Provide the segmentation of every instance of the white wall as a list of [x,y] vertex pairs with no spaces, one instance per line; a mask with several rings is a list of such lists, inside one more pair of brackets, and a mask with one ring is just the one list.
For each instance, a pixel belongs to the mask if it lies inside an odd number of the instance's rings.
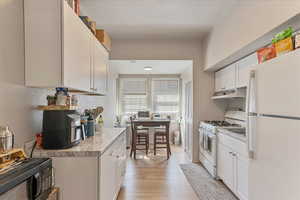
[[[0,22],[1,26],[0,37],[0,106],[0,125],[8,125],[15,131],[16,137],[15,137],[17,146],[22,146],[24,142],[32,140],[35,133],[41,132],[42,120],[42,112],[32,109],[37,105],[42,104],[46,104],[46,95],[54,92],[43,89],[33,89],[24,87],[24,40],[23,7],[23,0],[0,0]],[[105,107],[105,97],[81,96],[79,100],[82,109],[97,105]]]
[[106,112],[105,113],[104,126],[107,127],[113,127],[115,120],[116,122],[117,103],[117,83],[116,81],[118,77],[118,74],[114,69],[112,65],[113,64],[110,64],[108,80],[108,87],[109,89],[106,98],[105,108]]
[[300,0],[270,0],[266,1],[256,0],[251,1],[243,1],[235,5],[228,16],[220,20],[211,33],[205,41],[205,48],[206,52],[205,61],[206,59],[205,66],[209,67],[215,64],[219,61],[227,57],[274,28],[300,12]]
[[185,111],[185,86],[188,82],[192,82],[193,80],[193,66],[188,66],[186,70],[180,75],[182,82],[181,81],[182,85],[182,94],[181,105],[182,117],[184,117]]
[[[185,89],[186,84],[193,81],[193,66],[191,65],[192,66],[188,66],[186,70],[181,74],[181,81],[182,87],[181,85],[182,91],[181,105],[182,121],[181,126],[182,140],[182,144],[185,145],[189,145],[185,143],[188,142],[185,140],[187,139],[186,137],[188,136],[186,132],[185,133],[186,127],[185,125],[186,121],[185,115],[186,109],[186,93]],[[185,149],[187,149],[187,146],[184,146]]]
[[194,117],[193,121],[194,135],[194,152],[193,159],[194,161],[198,160],[198,136],[197,131],[200,120],[209,119],[218,119],[223,118],[223,113],[210,98],[213,93],[213,89],[214,81],[211,73],[205,73],[202,71],[203,63],[202,54],[203,54],[201,42],[192,40],[136,40],[118,41],[114,40],[112,51],[112,59],[126,59],[167,60],[193,60],[193,103]]

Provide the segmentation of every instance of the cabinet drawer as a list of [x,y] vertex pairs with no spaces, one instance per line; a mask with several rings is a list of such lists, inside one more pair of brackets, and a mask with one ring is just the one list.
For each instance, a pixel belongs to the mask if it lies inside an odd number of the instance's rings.
[[230,148],[237,153],[238,153],[244,156],[248,157],[247,144],[236,139],[227,135],[222,133],[223,132],[219,132],[218,136],[219,142],[220,143]]

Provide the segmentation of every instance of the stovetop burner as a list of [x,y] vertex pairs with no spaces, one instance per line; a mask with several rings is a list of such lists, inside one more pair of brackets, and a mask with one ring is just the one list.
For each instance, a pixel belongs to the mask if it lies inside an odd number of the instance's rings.
[[213,120],[215,121],[205,121],[205,123],[215,126],[222,127],[233,127],[237,126],[235,127],[241,126],[237,124],[233,124],[226,121],[217,121]]

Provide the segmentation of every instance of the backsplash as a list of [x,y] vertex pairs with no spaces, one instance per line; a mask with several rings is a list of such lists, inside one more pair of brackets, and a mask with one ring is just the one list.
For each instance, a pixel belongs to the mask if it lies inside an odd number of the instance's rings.
[[228,101],[228,102],[226,110],[234,110],[245,111],[246,105],[246,99],[244,98],[233,98],[229,100]]

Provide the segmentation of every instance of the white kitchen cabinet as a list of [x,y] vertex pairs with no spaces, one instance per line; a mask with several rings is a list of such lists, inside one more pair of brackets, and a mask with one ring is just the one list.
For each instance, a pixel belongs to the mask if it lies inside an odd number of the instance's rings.
[[59,200],[68,200],[72,199],[81,200],[98,200],[98,175],[100,172],[100,168],[98,168],[98,157],[52,157],[53,167],[54,168],[55,184],[60,189],[59,196]]
[[100,200],[113,200],[117,199],[118,194],[125,175],[126,163],[127,156],[126,155],[126,137],[125,133],[116,140],[105,152],[101,157],[100,162],[101,169],[100,178]]
[[246,143],[244,143],[236,139],[231,137],[224,134],[219,134],[218,151],[218,165],[217,169],[219,178],[223,180],[223,181],[240,200],[248,200],[248,170],[249,160],[245,152],[246,147]]
[[215,72],[215,91],[218,92],[222,91],[231,90],[236,88],[236,64],[233,64],[219,71]]
[[215,91],[218,92],[224,90],[225,88],[223,85],[223,71],[221,70],[216,72],[215,73]]
[[111,148],[105,152],[102,156],[100,160],[101,171],[100,176],[100,199],[106,200],[104,199],[109,199],[113,200],[114,199],[114,195],[116,188],[116,162],[115,156],[112,148]]
[[258,54],[254,53],[237,62],[237,67],[236,80],[236,84],[237,88],[246,87],[247,87],[249,80],[250,75],[250,71],[254,68],[254,66],[258,65],[258,60],[257,55]]
[[104,95],[106,92],[108,53],[102,45],[64,0],[25,0],[24,5],[25,37],[25,82],[26,86],[31,87],[51,88],[60,87],[66,87],[72,90]]
[[90,46],[92,41],[92,33],[84,26],[79,18],[75,14],[71,8],[69,7],[67,3],[64,3],[63,22],[63,35],[64,33],[63,42],[63,83],[64,87],[74,88],[85,91],[89,91],[91,87],[90,86],[90,68],[92,64],[91,61],[91,50]]
[[[82,155],[78,156],[73,155],[72,148],[68,150],[70,154],[68,155],[51,157],[53,162],[55,181],[55,185],[60,188],[59,197],[60,200],[113,200],[117,199],[118,194],[125,176],[127,156],[126,152],[126,135],[125,130],[120,135],[109,144],[109,140],[106,145],[108,145],[100,156],[96,154],[86,156],[85,154],[93,153],[93,151],[84,152],[85,150],[83,150]],[[89,143],[86,145],[93,146],[98,152],[99,145],[102,140],[98,140],[94,143]],[[79,153],[75,146],[75,154]],[[104,130],[104,134],[110,134]],[[83,149],[88,147],[83,145]],[[45,158],[45,155],[41,156]]]
[[248,159],[241,155],[237,153],[235,154],[236,166],[236,186],[235,190],[237,195],[240,199],[241,200],[247,200],[248,198],[248,167],[249,163]]
[[93,56],[93,64],[91,70],[92,74],[91,79],[93,87],[91,88],[96,92],[102,94],[106,94],[107,90],[107,85],[108,67],[109,55],[106,49],[98,42],[96,38],[92,38],[96,41],[92,43],[94,44]]
[[218,169],[217,167],[219,177],[223,180],[224,183],[232,190],[234,190],[234,158],[232,154],[232,150],[224,145],[223,144],[219,144],[218,147]]

